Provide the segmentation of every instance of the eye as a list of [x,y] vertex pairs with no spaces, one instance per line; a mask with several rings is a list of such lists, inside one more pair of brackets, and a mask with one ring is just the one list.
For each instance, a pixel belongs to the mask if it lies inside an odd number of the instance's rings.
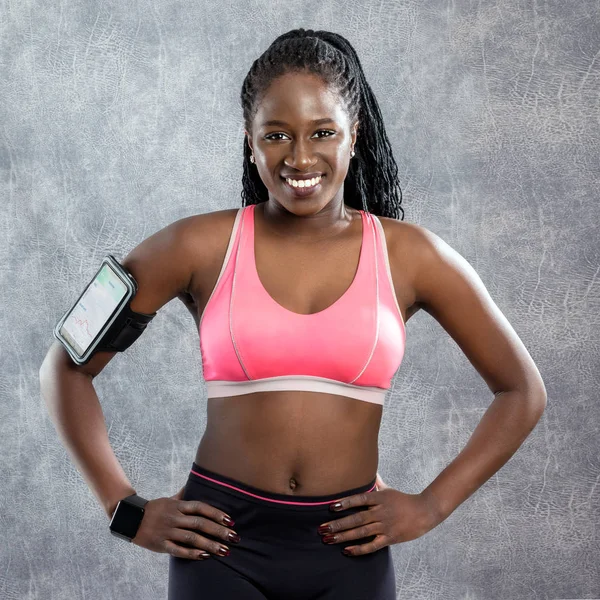
[[[276,133],[272,133],[265,136],[265,139],[270,140],[278,141],[282,138],[274,138],[271,136],[283,136],[287,135],[281,132],[274,132]],[[329,137],[337,132],[330,130],[318,130],[315,134],[315,135],[319,133],[326,133],[330,135],[324,136],[319,136],[318,140],[319,139],[323,139],[323,137]]]
[[[329,130],[320,130],[315,133],[326,133],[331,134],[325,137],[329,137],[334,134],[335,134],[335,131]],[[323,138],[318,138],[321,139]]]
[[265,139],[270,140],[275,139],[271,136],[275,136],[286,135],[280,132],[276,132],[265,136]]

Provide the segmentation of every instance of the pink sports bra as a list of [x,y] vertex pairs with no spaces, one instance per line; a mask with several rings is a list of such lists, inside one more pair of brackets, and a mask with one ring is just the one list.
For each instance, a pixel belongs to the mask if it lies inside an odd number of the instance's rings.
[[296,390],[336,394],[382,405],[392,379],[404,356],[406,331],[393,286],[383,227],[376,216],[361,210],[363,236],[358,268],[352,284],[340,298],[324,310],[313,314],[299,314],[284,308],[271,297],[263,286],[257,273],[254,249],[254,204],[238,210],[219,277],[203,312],[199,325],[200,347],[208,398],[234,396],[256,392]]

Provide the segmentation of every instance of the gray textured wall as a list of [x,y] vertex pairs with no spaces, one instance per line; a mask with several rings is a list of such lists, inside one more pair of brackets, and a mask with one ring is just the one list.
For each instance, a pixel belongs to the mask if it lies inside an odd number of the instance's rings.
[[[407,219],[433,230],[470,261],[532,355],[546,383],[549,404],[537,427],[509,463],[437,528],[418,540],[393,546],[398,599],[517,599],[600,598],[599,537],[600,458],[598,436],[600,253],[598,241],[600,5],[592,0],[533,2],[297,2],[151,2],[47,3],[26,1],[0,3],[1,315],[0,597],[4,599],[122,599],[166,597],[168,558],[110,536],[106,517],[60,443],[39,393],[38,368],[52,340],[53,326],[108,252],[119,258],[152,233],[183,216],[240,206],[242,126],[238,94],[249,65],[277,35],[297,26],[341,32],[355,45],[381,107],[399,168]],[[184,483],[205,425],[206,400],[195,323],[177,300],[163,308],[145,335],[126,353],[115,359],[95,382],[115,452],[139,494],[150,498],[174,494]],[[389,485],[413,494],[421,490],[459,453],[492,399],[490,392],[456,344],[430,316],[422,312],[408,323],[407,353],[385,408],[380,441],[380,474]]]

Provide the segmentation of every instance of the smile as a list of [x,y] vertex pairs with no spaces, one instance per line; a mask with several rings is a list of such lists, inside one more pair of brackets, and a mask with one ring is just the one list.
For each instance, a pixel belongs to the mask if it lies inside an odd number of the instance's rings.
[[289,178],[284,179],[288,185],[296,189],[303,189],[312,188],[319,184],[323,176],[319,176],[308,180],[296,180]]

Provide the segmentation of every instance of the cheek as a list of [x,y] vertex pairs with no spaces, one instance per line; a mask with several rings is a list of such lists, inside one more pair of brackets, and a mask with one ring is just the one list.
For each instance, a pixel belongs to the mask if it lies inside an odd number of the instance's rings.
[[342,153],[336,157],[335,165],[332,162],[332,166],[335,170],[335,180],[340,182],[340,183],[344,181],[346,177],[351,163],[349,162],[347,157]]
[[351,161],[349,148],[345,146],[340,146],[332,157],[332,162],[335,162],[335,168],[338,170],[347,170]]

